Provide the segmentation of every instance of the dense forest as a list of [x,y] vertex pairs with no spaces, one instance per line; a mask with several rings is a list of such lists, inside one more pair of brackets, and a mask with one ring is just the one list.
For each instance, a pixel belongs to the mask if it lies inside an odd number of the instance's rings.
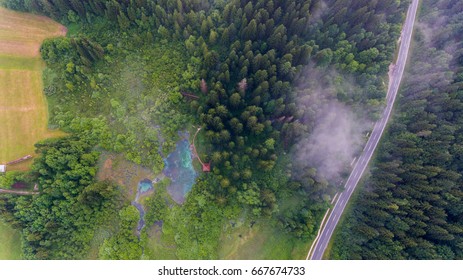
[[[175,252],[170,258],[216,258],[221,231],[234,221],[244,218],[246,227],[265,221],[294,237],[308,241],[314,236],[319,222],[351,159],[346,156],[335,176],[329,176],[316,162],[297,157],[306,146],[304,140],[317,133],[318,116],[326,104],[341,104],[360,119],[373,121],[383,105],[386,89],[388,65],[392,61],[408,1],[328,1],[290,0],[257,1],[109,0],[87,1],[61,0],[5,0],[6,7],[50,16],[68,26],[68,37],[46,39],[40,50],[48,68],[44,72],[45,93],[50,105],[50,125],[68,132],[72,137],[36,144],[41,157],[34,165],[30,180],[38,179],[43,194],[33,198],[2,197],[4,215],[23,231],[25,258],[84,258],[101,217],[107,215],[115,222],[111,230],[111,237],[100,244],[99,257],[104,258],[159,258],[159,252],[142,252],[141,247],[148,238],[143,232],[140,238],[130,233],[135,229],[135,210],[118,194],[120,187],[107,182],[97,182],[95,178],[98,153],[104,150],[125,155],[126,159],[157,172],[163,169],[163,157],[173,150],[179,137],[178,132],[194,125],[203,127],[201,157],[212,163],[212,172],[201,176],[183,205],[170,205],[160,196],[151,198],[147,217],[150,224],[162,219],[164,240]],[[198,98],[187,99],[185,92]],[[71,212],[67,204],[79,210]],[[330,89],[320,93],[318,88]],[[54,216],[49,214],[51,204]]]
[[94,176],[96,171],[95,164],[98,159],[99,153],[92,150],[93,145],[89,140],[73,137],[69,137],[57,140],[48,140],[35,146],[42,156],[33,163],[32,172],[38,178],[26,178],[30,182],[36,181],[40,186],[40,195],[32,198],[23,196],[18,198],[10,197],[0,200],[3,218],[22,228],[22,236],[27,243],[24,249],[23,256],[28,259],[62,259],[83,258],[93,237],[93,233],[96,225],[102,223],[113,215],[121,202],[115,186],[108,182],[95,182]]
[[462,39],[463,23],[461,19],[463,15],[463,6],[461,1],[435,1],[423,1],[415,36],[415,43],[403,85],[396,115],[388,131],[388,135],[382,143],[370,177],[356,200],[352,210],[346,219],[336,237],[332,257],[346,259],[463,259],[463,254],[462,157],[463,99],[463,50]]

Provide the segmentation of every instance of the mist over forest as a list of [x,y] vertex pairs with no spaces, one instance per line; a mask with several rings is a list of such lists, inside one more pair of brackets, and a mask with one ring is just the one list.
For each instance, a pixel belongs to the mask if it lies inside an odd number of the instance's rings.
[[462,168],[461,161],[462,97],[462,61],[463,47],[461,39],[463,4],[459,1],[430,1],[422,3],[414,38],[414,44],[402,86],[401,94],[393,121],[379,151],[377,161],[374,166],[370,177],[365,184],[366,191],[361,192],[353,209],[342,226],[344,230],[335,237],[334,258],[351,259],[462,259],[463,212],[461,207],[462,191],[461,176]]

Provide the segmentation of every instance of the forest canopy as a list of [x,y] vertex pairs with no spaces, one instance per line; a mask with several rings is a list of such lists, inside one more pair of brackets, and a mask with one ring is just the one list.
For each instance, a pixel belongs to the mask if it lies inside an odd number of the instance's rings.
[[[84,258],[94,244],[100,258],[217,258],[221,234],[243,219],[242,226],[252,228],[254,224],[267,223],[294,239],[306,242],[315,236],[320,220],[334,194],[340,190],[352,159],[361,147],[366,134],[384,106],[388,68],[393,60],[405,12],[410,1],[326,0],[255,0],[251,1],[115,0],[78,1],[72,0],[7,0],[2,2],[8,8],[46,15],[68,26],[68,36],[45,40],[40,50],[47,67],[44,73],[45,92],[50,104],[50,125],[68,132],[70,137],[36,144],[41,155],[32,168],[30,178],[39,182],[42,195],[32,198],[1,197],[3,215],[23,232],[26,258]],[[353,251],[370,245],[372,250],[365,253],[335,249],[336,257],[353,258],[460,258],[461,214],[455,205],[461,198],[458,156],[458,87],[462,74],[455,74],[452,82],[419,91],[412,82],[406,84],[407,91],[415,91],[401,103],[399,111],[406,112],[393,122],[387,142],[381,149],[377,165],[362,197],[359,210],[372,216],[354,218],[367,225],[349,227],[347,240],[351,240],[354,230],[361,231]],[[174,150],[180,131],[201,127],[199,156],[212,165],[212,172],[202,174],[183,205],[176,205],[163,195],[155,194],[147,203],[148,209],[160,211],[146,215],[150,224],[162,221],[163,249],[141,250],[150,242],[148,231],[135,236],[136,212],[127,199],[121,196],[121,185],[95,180],[101,151],[122,155],[126,160],[157,173],[163,170],[165,156]],[[316,149],[329,137],[335,148],[323,152],[329,161],[320,161]],[[320,138],[323,122],[342,128],[335,136]],[[395,246],[392,253],[378,254],[378,237]],[[458,72],[461,56],[454,56],[447,72]],[[424,239],[402,238],[403,233],[413,230]],[[457,39],[459,26],[455,22],[448,34]],[[102,230],[104,216],[111,217],[112,227]],[[438,98],[432,91],[447,93],[428,106],[427,101]],[[408,214],[416,210],[415,216],[403,218],[394,211]],[[441,47],[446,38],[438,38],[431,43]],[[108,238],[98,244],[96,231]],[[426,187],[428,202],[418,194]],[[344,141],[347,133],[353,133],[351,141]],[[172,255],[164,255],[166,248],[176,252]],[[436,46],[426,56],[440,51]],[[324,118],[334,112],[334,121]],[[441,61],[448,57],[440,52]],[[416,249],[401,250],[408,246]]]

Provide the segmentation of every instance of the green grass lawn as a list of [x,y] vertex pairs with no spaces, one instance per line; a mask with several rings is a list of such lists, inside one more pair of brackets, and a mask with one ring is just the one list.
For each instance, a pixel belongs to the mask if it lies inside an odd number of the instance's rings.
[[175,233],[170,231],[165,228],[161,229],[159,226],[155,225],[146,229],[146,234],[143,245],[144,247],[144,259],[159,260],[177,260],[176,252]]
[[21,248],[20,233],[16,230],[12,229],[9,225],[0,220],[0,260],[19,260],[21,253]]
[[[5,163],[29,154],[34,154],[34,144],[43,139],[62,135],[62,133],[48,130],[47,126],[48,120],[48,113],[46,100],[43,94],[42,73],[44,65],[40,58],[39,49],[41,42],[46,38],[60,35],[64,35],[64,27],[47,18],[29,14],[14,12],[0,7],[0,117],[2,124],[0,131],[2,138],[0,142],[0,163]],[[31,162],[29,161],[18,165],[10,166],[9,170],[26,170]]]
[[230,232],[223,234],[219,251],[219,259],[258,259],[274,260],[278,259],[285,260],[304,260],[312,242],[306,241],[292,237],[290,234],[269,225],[255,225],[252,229],[246,226],[242,226]]

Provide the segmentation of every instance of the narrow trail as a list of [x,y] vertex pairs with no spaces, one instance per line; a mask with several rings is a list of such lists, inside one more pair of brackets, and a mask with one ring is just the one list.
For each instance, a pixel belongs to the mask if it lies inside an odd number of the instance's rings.
[[8,190],[4,189],[0,189],[0,194],[3,193],[8,194],[25,195],[36,195],[41,194],[38,192],[24,191]]
[[197,152],[195,144],[195,140],[197,135],[202,128],[200,127],[198,127],[196,132],[193,138],[192,145],[193,151],[195,155],[195,156],[198,160],[202,166],[203,173],[204,172],[211,172],[210,163],[205,163],[201,160],[199,155]]
[[194,136],[192,141],[192,145],[194,150],[194,152],[198,160],[203,167],[205,165],[200,158],[198,153],[197,152],[195,145],[195,140],[197,135],[202,128],[200,127],[198,127],[196,132]]

